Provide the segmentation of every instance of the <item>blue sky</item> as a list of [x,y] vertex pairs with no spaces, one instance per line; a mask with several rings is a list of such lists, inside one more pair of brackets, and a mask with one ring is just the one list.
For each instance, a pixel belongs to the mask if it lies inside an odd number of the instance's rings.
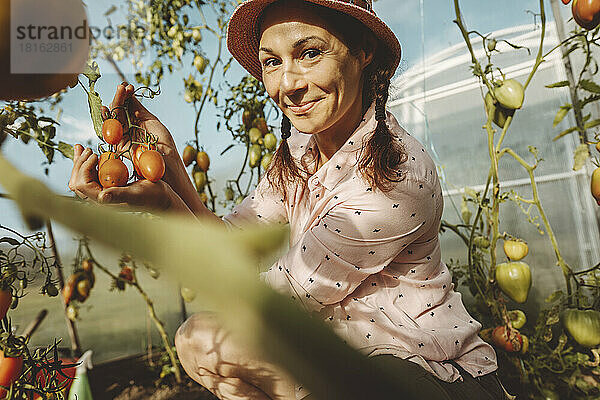
[[[452,0],[379,0],[374,5],[376,12],[390,27],[398,37],[403,47],[403,62],[400,70],[405,70],[418,63],[425,57],[462,41],[458,29],[454,23],[454,9]],[[476,29],[483,33],[515,25],[520,25],[533,22],[533,16],[527,10],[538,10],[538,0],[505,0],[501,3],[488,0],[462,0],[460,3],[465,21],[471,30]],[[146,102],[147,106],[169,128],[181,150],[184,144],[193,137],[194,112],[191,106],[183,101],[183,72],[177,71],[163,81],[162,94],[157,98]],[[33,144],[26,146],[14,140],[8,140],[3,149],[3,153],[22,170],[44,180],[55,190],[63,194],[70,194],[67,187],[72,162],[57,155],[55,164],[50,168],[49,176],[44,176],[39,149]],[[98,142],[94,135],[89,117],[85,93],[79,87],[67,94],[62,105],[63,111],[58,132],[59,139],[72,143],[81,143],[92,139],[95,148]],[[230,151],[225,158],[217,156],[231,141],[228,133],[216,131],[216,108],[207,107],[201,120],[201,142],[212,158],[212,176],[220,182],[231,176],[239,168],[230,161],[240,154]],[[100,64],[103,75],[97,87],[105,104],[108,104],[120,79],[105,62]],[[88,12],[90,25],[104,26],[106,22],[102,14],[113,4],[123,7],[124,1],[88,1]],[[15,227],[22,226],[16,212],[8,202],[0,200],[0,221]],[[235,64],[225,78],[232,82],[238,82],[243,75],[241,68]],[[215,44],[208,35],[202,44],[208,54],[214,54]],[[549,2],[545,1],[549,22],[553,20]],[[563,11],[567,12],[569,7],[564,7]],[[130,81],[135,81],[130,73]]]

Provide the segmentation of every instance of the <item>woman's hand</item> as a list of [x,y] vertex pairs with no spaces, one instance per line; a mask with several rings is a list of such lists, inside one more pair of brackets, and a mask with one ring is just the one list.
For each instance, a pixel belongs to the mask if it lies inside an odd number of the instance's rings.
[[74,148],[73,168],[68,187],[81,198],[104,204],[130,205],[147,209],[163,211],[171,211],[191,213],[188,207],[166,182],[160,180],[156,182],[145,180],[140,180],[123,187],[102,188],[98,181],[97,164],[98,158],[89,147],[85,149],[78,143]]

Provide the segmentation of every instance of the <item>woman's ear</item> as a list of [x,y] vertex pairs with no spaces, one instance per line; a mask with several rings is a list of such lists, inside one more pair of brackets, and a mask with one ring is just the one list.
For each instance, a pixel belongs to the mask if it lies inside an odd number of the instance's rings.
[[373,35],[369,34],[363,37],[362,42],[361,54],[362,60],[362,69],[366,68],[373,60],[378,46],[378,42]]

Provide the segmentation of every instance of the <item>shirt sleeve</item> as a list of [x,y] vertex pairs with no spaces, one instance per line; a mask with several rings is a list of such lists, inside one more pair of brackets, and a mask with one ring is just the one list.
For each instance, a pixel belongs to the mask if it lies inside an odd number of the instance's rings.
[[295,300],[299,300],[308,311],[319,311],[327,305],[338,303],[348,296],[368,277],[379,272],[393,260],[402,250],[429,230],[435,221],[436,211],[435,193],[430,183],[405,180],[392,193],[385,194],[379,191],[375,192],[370,187],[364,190],[358,189],[348,199],[333,207],[310,229],[305,232],[297,243],[267,271],[261,274],[261,278],[278,292],[290,294]]
[[222,217],[228,229],[241,228],[248,225],[259,224],[283,224],[288,222],[287,214],[284,201],[283,196],[269,186],[266,176],[263,176],[256,188],[239,204],[235,206],[232,212]]

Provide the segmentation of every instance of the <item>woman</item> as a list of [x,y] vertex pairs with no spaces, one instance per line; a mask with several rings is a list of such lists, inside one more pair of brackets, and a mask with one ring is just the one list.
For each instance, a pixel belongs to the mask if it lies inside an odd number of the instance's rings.
[[[291,223],[290,250],[261,276],[267,284],[297,301],[303,307],[320,315],[346,342],[394,371],[410,385],[420,387],[425,399],[503,399],[504,391],[494,372],[497,368],[495,350],[476,335],[482,326],[469,315],[453,286],[447,267],[441,260],[438,233],[444,202],[434,164],[421,144],[402,129],[394,117],[385,111],[390,80],[400,61],[400,45],[394,34],[374,13],[370,0],[248,0],[237,8],[230,21],[227,41],[230,52],[250,73],[262,81],[270,97],[283,112],[282,139],[271,167],[253,194],[221,220],[231,228],[253,223]],[[304,399],[308,392],[279,369],[234,343],[211,314],[195,314],[179,328],[175,341],[183,367],[192,378],[223,399]],[[159,151],[164,152],[168,168],[164,180],[156,184],[142,181],[124,188],[100,189],[93,174],[96,158],[89,149],[76,146],[70,188],[80,195],[105,203],[126,203],[174,210],[221,221],[202,205],[188,177],[167,129],[133,97],[130,105],[140,123],[160,138]],[[133,93],[131,85],[118,87],[112,107],[122,104]]]

